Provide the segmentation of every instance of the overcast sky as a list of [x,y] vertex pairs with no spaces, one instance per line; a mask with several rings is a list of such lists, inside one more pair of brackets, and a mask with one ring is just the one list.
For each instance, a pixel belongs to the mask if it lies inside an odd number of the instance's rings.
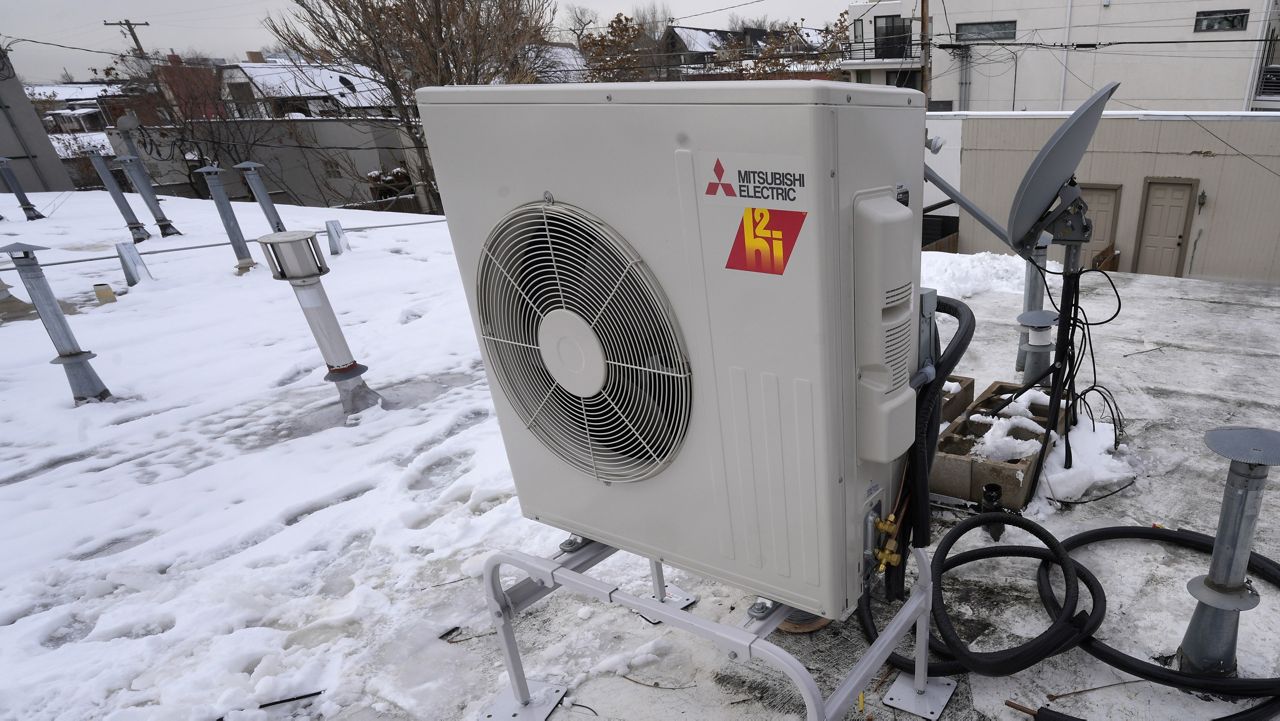
[[[132,20],[151,24],[136,30],[147,51],[197,50],[214,57],[243,60],[244,51],[257,49],[272,42],[270,35],[261,27],[261,20],[269,14],[280,14],[291,5],[287,0],[7,0],[0,0],[0,33],[6,43],[17,37],[114,52],[133,46],[121,28],[103,26],[103,21]],[[110,64],[109,56],[19,42],[11,49],[11,58],[19,74],[28,82],[55,81],[64,67],[78,79],[89,79],[89,68]],[[807,24],[818,25],[835,18],[848,4],[829,0],[758,0],[746,6],[685,19],[687,25],[706,27],[722,27],[733,13],[753,18],[765,15],[772,19],[807,19]],[[669,0],[666,4],[677,18],[733,5],[746,0]],[[579,0],[575,3],[598,10],[605,19],[618,12],[629,12],[636,0]]]

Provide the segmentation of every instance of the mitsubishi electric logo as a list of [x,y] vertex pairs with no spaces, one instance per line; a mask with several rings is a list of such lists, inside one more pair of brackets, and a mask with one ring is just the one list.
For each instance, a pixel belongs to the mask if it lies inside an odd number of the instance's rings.
[[719,191],[723,190],[724,194],[729,197],[737,197],[733,187],[729,183],[723,182],[724,168],[720,160],[717,159],[713,168],[716,180],[708,184],[707,189],[705,194],[715,196]]
[[736,171],[736,185],[725,181],[725,169],[721,161],[717,159],[713,168],[715,180],[708,184],[705,195],[715,196],[722,192],[727,197],[761,200],[796,202],[799,190],[805,188],[805,173],[750,169],[740,169]]

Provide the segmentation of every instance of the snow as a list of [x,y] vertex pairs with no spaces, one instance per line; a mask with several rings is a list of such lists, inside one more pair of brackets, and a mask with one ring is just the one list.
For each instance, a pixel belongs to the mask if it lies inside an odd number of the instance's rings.
[[702,53],[713,53],[721,46],[725,35],[725,31],[714,31],[696,28],[672,26],[671,30],[675,32],[689,52]]
[[[330,96],[343,107],[376,107],[385,104],[385,91],[371,79],[371,71],[363,66],[355,65],[350,68],[276,62],[261,63],[240,63],[235,66],[246,74],[264,97],[301,97]],[[343,79],[351,84],[342,83]]]
[[94,107],[89,108],[81,108],[58,110],[50,111],[47,115],[71,116],[71,117],[95,114],[101,112],[98,108]]
[[1017,460],[1034,454],[1039,450],[1040,442],[1035,439],[1021,439],[1009,434],[1013,429],[1020,429],[1037,434],[1043,432],[1043,427],[1031,420],[1020,416],[1004,417],[996,417],[979,414],[970,415],[970,420],[990,427],[980,438],[972,451],[972,455],[996,461],[1006,461]]
[[30,99],[49,99],[67,102],[82,100],[92,100],[105,95],[116,95],[122,92],[123,86],[119,84],[103,83],[72,83],[68,84],[55,84],[29,85],[25,86],[26,93]]
[[88,133],[52,133],[48,136],[60,158],[67,159],[83,156],[91,151],[95,151],[104,156],[110,157],[116,155],[106,132],[90,132]]
[[[922,252],[921,273],[924,286],[935,288],[940,295],[962,299],[987,292],[1022,293],[1024,281],[1025,263],[1014,256],[996,254],[988,252],[966,255],[937,252]],[[1050,288],[1060,287],[1060,278],[1049,274]],[[1048,267],[1050,271],[1061,272],[1061,265],[1050,260]]]
[[[155,278],[126,291],[115,260],[47,267],[55,293],[79,309],[68,321],[117,401],[74,407],[43,328],[31,319],[0,321],[0,598],[0,719],[269,719],[457,719],[474,718],[505,680],[477,579],[489,552],[503,548],[550,556],[565,534],[521,517],[445,225],[438,223],[347,232],[353,250],[334,258],[324,282],[355,355],[371,369],[364,378],[390,402],[346,420],[292,293],[261,266],[238,278],[228,246],[144,256]],[[1227,423],[1279,424],[1280,391],[1263,384],[1243,394],[1233,384],[1280,354],[1272,333],[1280,291],[1128,278],[1121,279],[1126,321],[1095,329],[1101,373],[1125,405],[1133,437],[1114,453],[1106,424],[1075,430],[1073,470],[1053,451],[1042,493],[1066,499],[1136,481],[1134,487],[1096,504],[1057,513],[1044,495],[1031,510],[1061,537],[1087,526],[1158,522],[1211,531],[1225,465],[1198,443],[1203,429]],[[598,715],[631,719],[791,718],[759,691],[721,683],[743,669],[705,641],[615,607],[559,592],[526,613],[516,628],[530,677],[567,682],[571,699],[555,718]],[[1208,560],[1141,543],[1081,556],[1108,584],[1110,614],[1102,635],[1135,654],[1170,653],[1193,603],[1182,587]],[[966,296],[980,319],[978,336],[957,372],[987,383],[1011,378],[1023,264],[1013,257],[925,254],[924,281],[947,295]],[[26,223],[12,195],[0,195],[0,234],[52,249],[38,253],[43,263],[109,255],[130,236],[106,192],[31,194],[49,219]],[[1018,718],[1001,705],[1007,697],[1038,707],[1046,696],[1120,680],[1099,663],[1075,651],[1009,679],[966,678],[943,719]],[[1240,708],[1141,684],[1074,696],[1063,709],[1088,718],[1204,718]],[[1242,675],[1277,675],[1280,647],[1278,593],[1266,587],[1262,605],[1242,618]],[[224,241],[214,206],[204,201],[164,197],[165,212],[185,235],[144,241],[144,251]],[[670,568],[667,580],[701,597],[693,613],[737,625],[755,595]],[[332,218],[351,228],[436,220],[422,216],[278,206],[287,227],[319,229]],[[648,594],[647,561],[619,553],[592,572],[631,593]],[[1031,636],[1043,627],[1043,609],[1010,601],[997,615],[1002,628]],[[235,203],[246,238],[269,231],[256,204]],[[842,636],[808,636],[797,643],[858,653],[848,628]],[[1004,590],[1021,571],[992,563],[978,580]],[[1260,550],[1279,557],[1280,535],[1265,521],[1258,530]],[[104,281],[122,295],[115,304],[96,305],[91,286]],[[317,691],[314,699],[259,712],[257,705]],[[873,689],[866,710],[887,718]],[[128,196],[140,218],[149,218],[138,196]],[[1023,423],[1016,404],[1002,423]],[[0,262],[0,277],[26,293]],[[764,689],[785,688],[785,681],[763,678]],[[1106,299],[1090,282],[1085,300]]]

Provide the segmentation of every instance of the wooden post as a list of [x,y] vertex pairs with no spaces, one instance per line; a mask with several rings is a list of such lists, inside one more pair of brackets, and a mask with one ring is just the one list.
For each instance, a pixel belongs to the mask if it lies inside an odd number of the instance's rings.
[[927,111],[931,87],[931,50],[929,22],[929,0],[921,0],[921,31],[920,35],[922,64],[921,89],[926,97],[926,109]]

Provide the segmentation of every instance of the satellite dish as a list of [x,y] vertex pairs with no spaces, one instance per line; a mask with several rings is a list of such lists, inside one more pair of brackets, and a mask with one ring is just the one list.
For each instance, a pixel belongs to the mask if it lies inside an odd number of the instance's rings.
[[140,123],[137,117],[132,113],[127,113],[117,118],[115,126],[118,130],[125,131],[131,131],[137,129]]
[[1037,223],[1052,207],[1060,190],[1073,176],[1097,128],[1105,105],[1120,83],[1112,82],[1097,92],[1078,108],[1054,133],[1030,165],[1015,195],[1007,228],[1009,245],[1018,253],[1025,256],[1033,250],[1039,235],[1032,232]]

